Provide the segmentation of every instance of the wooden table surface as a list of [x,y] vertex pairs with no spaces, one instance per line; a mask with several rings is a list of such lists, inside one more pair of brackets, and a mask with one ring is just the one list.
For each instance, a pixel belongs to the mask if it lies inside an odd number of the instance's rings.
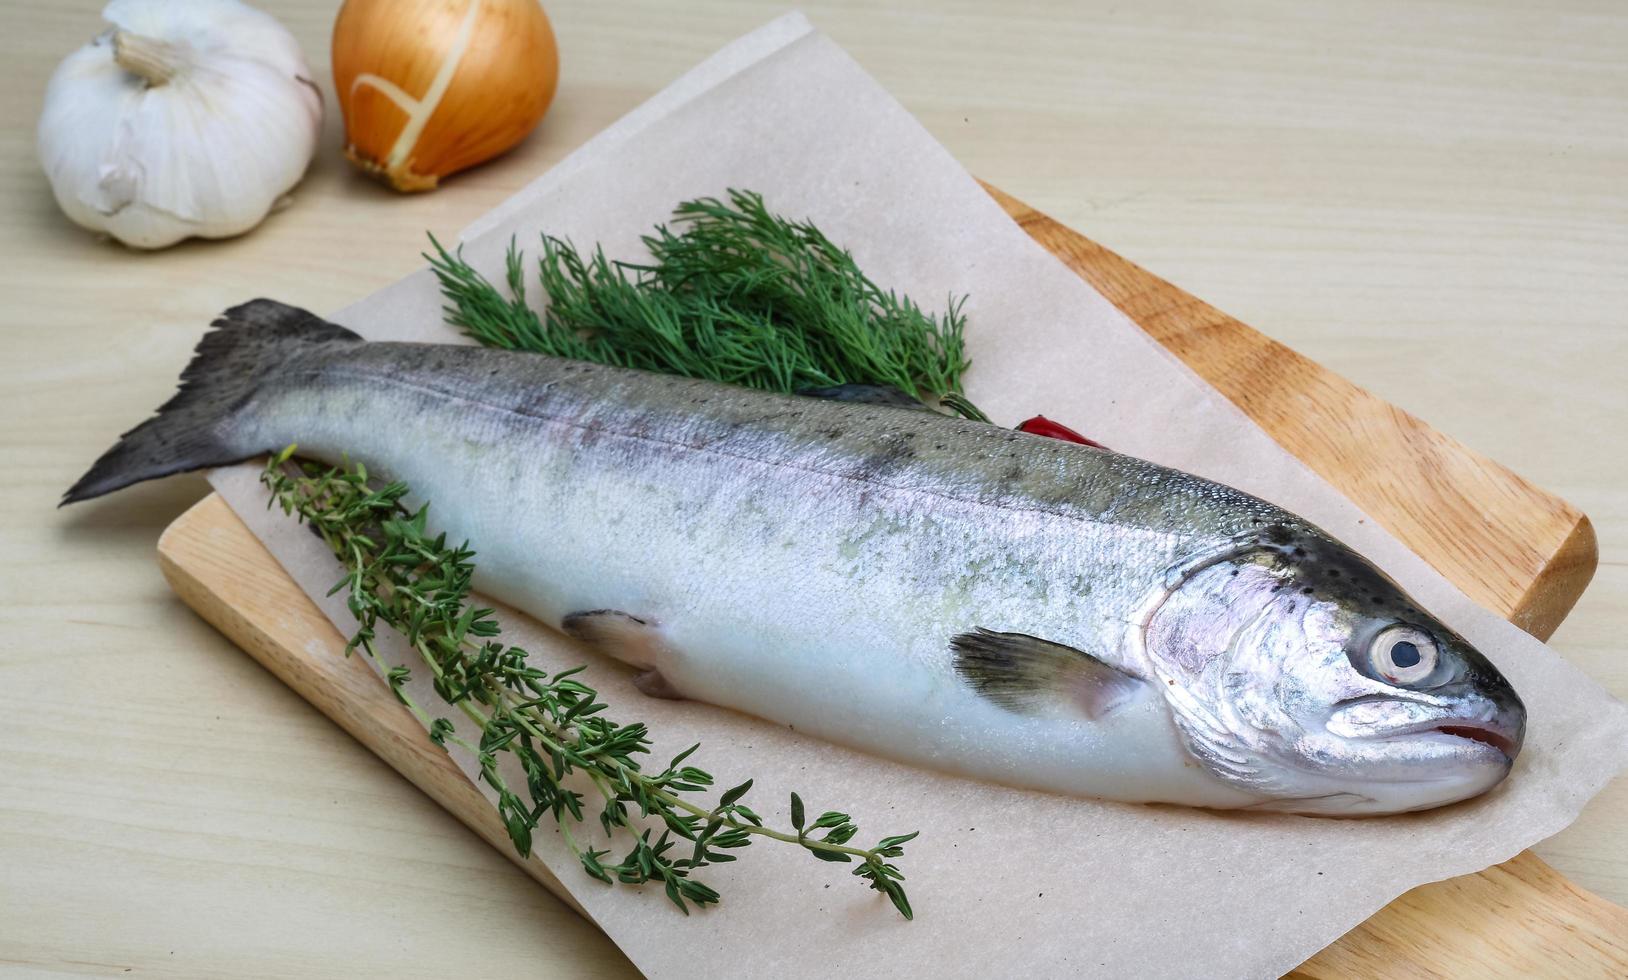
[[[168,591],[152,558],[158,531],[206,489],[185,477],[58,513],[55,497],[116,435],[165,399],[203,324],[223,306],[263,292],[319,310],[333,309],[412,270],[427,229],[450,235],[711,51],[783,9],[760,3],[550,3],[565,65],[558,99],[540,130],[514,154],[425,196],[401,199],[355,177],[341,158],[333,99],[321,154],[291,208],[245,238],[142,255],[91,239],[59,215],[34,157],[33,128],[45,82],[58,59],[98,31],[100,2],[0,3],[0,49],[9,83],[0,94],[0,287],[0,541],[0,636],[0,971],[234,976],[497,975],[604,977],[633,974],[611,944],[189,612]],[[1621,435],[1628,413],[1628,9],[1614,3],[1239,3],[1217,18],[1211,4],[917,3],[807,3],[807,10],[974,172],[1579,504],[1598,526],[1603,564],[1553,647],[1621,697],[1628,697],[1628,461]],[[1628,780],[1618,780],[1565,832],[1535,850],[1580,885],[1628,904]],[[302,42],[324,87],[334,0],[266,0]]]

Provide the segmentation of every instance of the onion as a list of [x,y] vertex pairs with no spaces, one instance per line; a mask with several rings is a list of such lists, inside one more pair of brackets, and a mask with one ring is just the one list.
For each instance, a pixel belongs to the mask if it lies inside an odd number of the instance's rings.
[[335,23],[332,51],[334,81],[346,128],[346,157],[400,191],[433,190],[441,178],[493,158],[514,146],[536,126],[550,104],[558,79],[558,52],[549,20],[537,0],[346,0]]

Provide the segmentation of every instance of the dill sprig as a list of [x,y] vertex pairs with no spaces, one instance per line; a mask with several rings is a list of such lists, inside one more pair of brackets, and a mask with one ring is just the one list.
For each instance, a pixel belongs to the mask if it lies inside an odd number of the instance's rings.
[[[735,860],[731,853],[760,837],[800,846],[822,862],[858,863],[851,873],[886,895],[905,918],[913,917],[899,870],[890,862],[917,833],[884,838],[868,849],[848,845],[859,829],[846,813],[828,811],[808,821],[801,798],[790,796],[790,830],[773,829],[743,801],[752,779],[723,792],[710,807],[693,798],[714,784],[712,775],[686,762],[699,746],[683,750],[658,772],[646,772],[635,757],[649,753],[649,731],[643,723],[620,724],[605,717],[606,706],[580,677],[582,666],[550,674],[528,665],[525,650],[502,642],[494,611],[469,605],[474,552],[427,531],[428,504],[412,512],[401,503],[409,488],[398,482],[376,487],[361,464],[335,468],[293,459],[292,446],[271,460],[262,476],[275,504],[315,529],[346,569],[330,594],[342,591],[359,625],[345,652],[359,650],[383,673],[394,693],[443,748],[454,743],[474,754],[514,846],[522,856],[530,855],[533,832],[547,816],[588,875],[607,883],[659,882],[680,911],[719,902],[719,894],[692,874],[702,868]],[[480,738],[472,742],[458,735],[450,719],[433,714],[406,690],[412,668],[384,663],[375,646],[380,624],[401,634],[429,673],[440,700],[479,726]],[[579,836],[591,806],[607,840],[623,835],[631,840],[620,859]],[[518,760],[525,785],[512,785],[498,767],[504,753]]]
[[731,189],[727,202],[708,197],[682,203],[674,210],[674,227],[661,226],[641,240],[653,256],[648,264],[609,260],[601,247],[585,254],[567,240],[543,234],[539,279],[548,304],[543,318],[527,305],[525,262],[513,240],[506,255],[507,296],[431,235],[435,255],[425,255],[439,280],[447,321],[484,345],[706,379],[783,393],[848,384],[887,385],[970,418],[987,420],[961,393],[966,368],[964,298],[948,297],[944,314],[935,315],[866,276],[847,251],[830,241],[816,226],[770,213],[759,194]]

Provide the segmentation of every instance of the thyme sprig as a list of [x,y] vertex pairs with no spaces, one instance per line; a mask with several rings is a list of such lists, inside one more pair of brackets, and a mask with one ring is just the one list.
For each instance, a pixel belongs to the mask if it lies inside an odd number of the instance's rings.
[[542,318],[526,303],[526,263],[512,240],[506,257],[507,296],[465,261],[460,251],[449,252],[431,235],[434,254],[425,256],[439,280],[447,321],[485,345],[712,380],[783,393],[848,384],[886,385],[969,418],[988,419],[962,395],[962,378],[969,364],[965,351],[963,297],[949,297],[943,315],[929,314],[908,297],[881,287],[815,225],[772,214],[757,193],[731,189],[727,202],[705,197],[677,206],[672,227],[662,226],[641,239],[653,258],[646,264],[609,260],[601,247],[585,253],[565,239],[543,234],[539,278],[548,306]]
[[[581,680],[582,666],[550,674],[528,664],[525,650],[502,642],[494,611],[469,604],[474,552],[427,530],[428,504],[413,512],[401,503],[409,488],[399,482],[376,486],[361,463],[339,468],[294,459],[292,446],[271,460],[262,476],[277,506],[312,527],[345,566],[345,575],[329,593],[342,592],[359,625],[345,652],[361,651],[384,675],[396,696],[443,747],[455,744],[474,754],[514,846],[523,857],[531,853],[533,833],[545,817],[551,819],[587,874],[605,883],[659,883],[680,911],[719,902],[720,894],[692,875],[699,869],[735,860],[734,852],[760,837],[797,845],[821,861],[858,864],[851,873],[887,896],[906,919],[913,917],[901,873],[891,862],[917,833],[882,838],[869,849],[849,845],[860,829],[846,813],[827,811],[809,821],[799,795],[790,796],[790,831],[771,828],[744,801],[752,779],[726,790],[710,807],[694,798],[713,785],[713,775],[687,762],[699,746],[690,746],[657,772],[646,772],[635,757],[647,754],[652,743],[645,724],[610,721],[596,691]],[[440,700],[472,721],[481,733],[474,742],[459,735],[452,721],[417,702],[407,689],[413,668],[385,663],[376,647],[379,626],[401,633],[430,676]],[[606,839],[624,835],[631,840],[619,860],[582,834],[591,808]],[[504,753],[518,761],[525,783],[514,786],[498,767]]]

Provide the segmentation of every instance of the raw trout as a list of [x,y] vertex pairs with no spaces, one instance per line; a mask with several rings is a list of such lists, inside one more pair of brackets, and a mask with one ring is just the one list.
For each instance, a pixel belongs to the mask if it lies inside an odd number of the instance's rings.
[[1330,814],[1388,813],[1433,807],[1484,793],[1507,775],[1524,736],[1524,705],[1495,667],[1370,563],[1307,522],[1245,493],[1125,455],[894,406],[768,394],[706,382],[477,347],[365,342],[350,331],[283,304],[260,299],[228,311],[201,342],[176,397],[117,443],[64,497],[70,503],[171,473],[240,461],[297,442],[303,455],[335,463],[346,453],[432,501],[431,522],[478,548],[476,587],[633,666],[644,693],[723,705],[882,756],[1005,784],[1115,800]]

